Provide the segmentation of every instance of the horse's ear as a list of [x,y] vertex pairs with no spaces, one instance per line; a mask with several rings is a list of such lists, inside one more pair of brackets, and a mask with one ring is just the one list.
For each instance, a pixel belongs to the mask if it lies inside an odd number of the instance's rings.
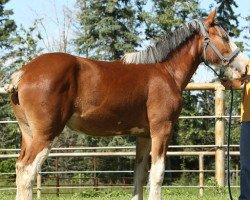
[[214,22],[216,17],[217,9],[216,7],[208,16],[205,20],[205,23],[207,27],[211,26]]

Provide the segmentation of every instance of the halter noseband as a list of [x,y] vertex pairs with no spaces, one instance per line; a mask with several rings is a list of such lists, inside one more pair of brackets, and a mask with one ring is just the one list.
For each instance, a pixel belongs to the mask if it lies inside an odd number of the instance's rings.
[[[225,69],[233,59],[237,56],[240,51],[240,48],[238,48],[231,53],[228,57],[224,57],[216,47],[213,42],[212,42],[208,36],[205,26],[205,25],[202,21],[198,21],[199,27],[200,25],[200,30],[204,38],[203,47],[203,61],[209,68],[213,70],[215,74],[220,78],[218,79],[223,79],[224,77]],[[222,61],[222,65],[220,69],[220,73],[218,74],[208,63],[206,57],[206,50],[207,46],[210,46],[212,49],[220,59]]]

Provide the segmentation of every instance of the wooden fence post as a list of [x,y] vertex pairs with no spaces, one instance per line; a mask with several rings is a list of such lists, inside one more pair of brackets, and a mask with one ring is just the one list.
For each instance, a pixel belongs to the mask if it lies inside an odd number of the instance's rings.
[[204,192],[204,156],[205,155],[201,154],[199,156],[199,192],[200,196],[203,196]]
[[41,182],[42,178],[41,180],[41,175],[42,174],[38,173],[37,178],[37,199],[41,199]]
[[59,162],[58,159],[59,159],[57,156],[55,161],[56,167],[56,194],[58,198],[59,196],[60,191],[59,188],[60,184],[59,181],[58,166]]
[[217,116],[215,124],[215,145],[217,146],[215,152],[215,178],[218,186],[220,187],[224,187],[225,183],[224,184],[225,174],[225,151],[223,147],[225,138],[225,123],[223,118],[225,110],[224,105],[225,93],[224,89],[225,89],[222,85],[218,85],[215,89],[215,115]]

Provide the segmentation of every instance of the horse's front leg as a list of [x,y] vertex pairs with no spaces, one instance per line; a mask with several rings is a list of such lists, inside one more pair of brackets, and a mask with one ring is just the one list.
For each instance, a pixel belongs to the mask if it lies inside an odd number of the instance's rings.
[[172,132],[173,123],[170,121],[162,122],[164,121],[157,123],[153,123],[150,128],[152,140],[151,151],[151,155],[152,161],[150,173],[149,184],[150,182],[149,200],[160,200],[161,198],[161,188],[164,177],[165,165],[166,153],[168,145],[169,142],[171,138]]

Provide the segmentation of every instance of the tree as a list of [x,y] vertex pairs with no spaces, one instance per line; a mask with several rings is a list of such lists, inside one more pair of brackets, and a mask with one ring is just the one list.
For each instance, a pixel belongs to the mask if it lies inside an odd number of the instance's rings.
[[26,30],[21,24],[21,26],[13,35],[12,39],[10,43],[13,47],[12,49],[5,53],[5,54],[2,58],[4,65],[3,63],[2,71],[4,72],[5,76],[9,77],[13,72],[20,68],[33,59],[42,53],[42,48],[40,48],[38,44],[41,39],[40,35],[37,31],[37,25],[36,20],[33,25],[29,28]]
[[[16,30],[16,25],[14,21],[15,20],[10,19],[10,16],[13,15],[13,11],[11,10],[6,10],[5,8],[5,4],[9,2],[9,0],[1,0],[0,3],[0,47],[1,51],[0,56],[2,58],[4,51],[4,50],[12,48],[11,47],[10,42],[11,38],[11,34]],[[3,75],[3,73],[1,69],[0,71],[0,79],[2,79]],[[2,67],[3,62],[1,60],[0,65],[0,70]],[[2,81],[0,82],[1,84],[2,82]]]
[[234,7],[237,8],[238,6],[235,0],[215,0],[218,5],[219,3],[218,10],[218,20],[222,25],[224,29],[228,32],[229,32],[230,36],[239,37],[241,31],[238,27],[239,23],[238,19],[239,15],[236,15],[233,9]]
[[196,19],[202,16],[202,12],[199,8],[199,1],[197,0],[193,1],[177,0],[152,0],[152,10],[144,10],[144,11],[140,13],[139,17],[140,21],[146,25],[145,34],[147,39],[151,39],[165,33],[167,33],[173,30],[173,29],[190,20]]
[[[138,46],[139,37],[138,36],[138,26],[136,18],[136,12],[137,12],[134,1],[126,0],[115,0],[117,1],[109,0],[102,0],[98,1],[90,0],[78,0],[79,9],[78,17],[80,24],[79,30],[81,31],[80,34],[75,41],[79,53],[83,54],[84,56],[98,59],[107,60],[119,59],[125,52],[134,50],[134,47]],[[139,1],[137,0],[137,5],[141,5]]]
[[16,25],[14,21],[15,20],[10,19],[10,16],[13,15],[13,11],[11,10],[6,10],[5,8],[5,4],[9,2],[9,0],[1,0],[0,3],[0,49],[5,48],[11,48],[10,41],[11,35],[16,29]]

